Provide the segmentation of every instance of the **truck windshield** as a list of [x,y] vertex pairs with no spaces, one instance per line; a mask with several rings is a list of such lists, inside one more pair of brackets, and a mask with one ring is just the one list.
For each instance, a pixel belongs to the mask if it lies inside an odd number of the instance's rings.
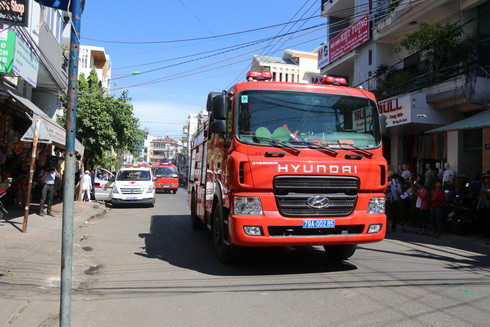
[[116,180],[119,181],[150,181],[151,179],[150,173],[149,171],[141,170],[120,170],[118,174]]
[[381,139],[376,105],[373,101],[367,98],[335,94],[286,91],[248,90],[239,94],[238,101],[239,106],[237,128],[237,138],[241,141],[260,144],[271,144],[270,140],[274,140],[298,147],[316,144],[331,147],[341,147],[347,144],[363,148],[374,148],[379,146]]
[[176,178],[178,177],[177,168],[173,167],[157,167],[155,171],[155,176],[161,178],[161,177],[172,178]]

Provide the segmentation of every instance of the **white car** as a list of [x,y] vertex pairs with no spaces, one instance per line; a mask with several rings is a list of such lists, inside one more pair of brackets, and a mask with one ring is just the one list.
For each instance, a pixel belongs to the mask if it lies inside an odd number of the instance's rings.
[[95,199],[98,201],[110,201],[112,196],[112,190],[115,179],[115,176],[109,171],[105,169],[101,168],[96,168],[95,173],[94,187]]
[[112,206],[115,207],[122,204],[146,204],[153,208],[155,201],[155,192],[154,183],[155,179],[152,170],[148,167],[134,166],[132,167],[123,167],[117,174],[112,189]]

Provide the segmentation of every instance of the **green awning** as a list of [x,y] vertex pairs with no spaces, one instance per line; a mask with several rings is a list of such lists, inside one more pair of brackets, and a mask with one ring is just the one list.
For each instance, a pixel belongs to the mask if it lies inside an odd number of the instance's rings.
[[450,124],[434,129],[424,132],[427,133],[436,133],[454,131],[469,129],[477,129],[481,128],[490,127],[490,110],[487,109],[477,114],[472,116]]

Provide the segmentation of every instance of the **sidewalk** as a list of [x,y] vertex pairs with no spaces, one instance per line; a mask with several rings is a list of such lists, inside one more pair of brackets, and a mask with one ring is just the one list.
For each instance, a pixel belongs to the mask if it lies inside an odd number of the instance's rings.
[[[55,217],[47,215],[43,217],[36,214],[38,206],[37,204],[31,205],[31,212],[28,217],[28,221],[26,233],[22,233],[22,229],[24,217],[24,212],[23,208],[15,209],[8,209],[9,214],[0,219],[0,276],[11,267],[12,263],[20,258],[32,248],[42,246],[43,243],[60,235],[62,230],[62,213],[63,207],[62,203],[58,203],[52,206]],[[104,215],[108,209],[104,204],[96,202],[85,202],[75,201],[74,206],[74,220],[73,227],[74,231],[92,217]]]

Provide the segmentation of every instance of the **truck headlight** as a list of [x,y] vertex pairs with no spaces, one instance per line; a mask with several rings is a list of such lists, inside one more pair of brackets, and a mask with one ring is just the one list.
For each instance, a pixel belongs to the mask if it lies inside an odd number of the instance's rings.
[[261,215],[263,214],[261,202],[259,197],[247,197],[236,196],[234,199],[234,213],[238,215]]
[[370,199],[367,210],[367,214],[384,214],[385,212],[385,197],[374,197]]

